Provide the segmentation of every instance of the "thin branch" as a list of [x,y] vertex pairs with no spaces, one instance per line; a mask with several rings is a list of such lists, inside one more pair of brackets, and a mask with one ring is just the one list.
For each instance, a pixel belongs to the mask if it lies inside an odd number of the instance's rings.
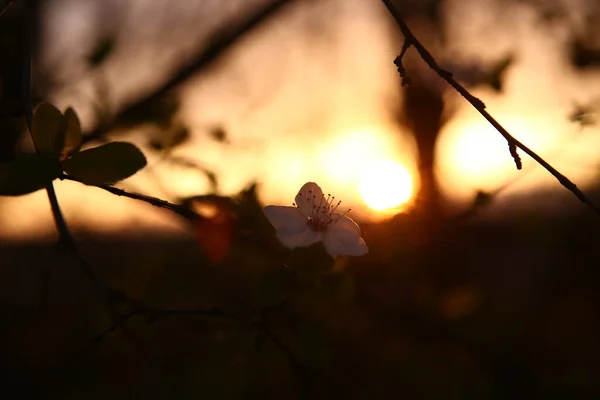
[[[32,132],[33,111],[31,97],[31,42],[30,23],[33,19],[31,5],[29,0],[25,0],[24,9],[24,18],[22,26],[25,45],[23,46],[22,63],[23,72],[22,83],[22,106],[29,132]],[[60,239],[64,244],[71,246],[73,239],[68,228],[58,202],[52,181],[46,187],[47,193],[56,227],[59,233]]]
[[[391,0],[382,0],[396,21],[401,31],[405,38],[404,51],[405,47],[413,46],[425,63],[469,102],[508,142],[509,149],[510,153],[513,158],[518,169],[522,169],[522,164],[520,158],[517,153],[517,148],[521,149],[554,176],[559,182],[563,186],[577,197],[581,202],[585,204],[597,214],[600,215],[600,208],[590,199],[571,181],[552,166],[535,152],[512,136],[502,125],[485,110],[486,106],[483,102],[472,94],[453,78],[452,73],[441,68],[430,53],[414,35],[406,23],[398,9],[393,5]],[[404,69],[401,58],[396,58],[395,62],[401,74]]]
[[114,321],[111,325],[101,332],[93,337],[93,341],[101,341],[105,336],[114,331],[120,326],[124,324],[133,317],[138,316],[145,316],[149,317],[149,323],[154,321],[158,315],[189,315],[232,318],[236,320],[240,320],[231,314],[215,308],[209,309],[191,309],[187,310],[165,309],[161,309],[144,306],[139,306],[141,307],[131,310],[119,317],[118,321]]
[[[130,298],[124,293],[118,292],[107,285],[111,292],[116,293],[129,303],[136,306],[135,308],[120,316],[113,317],[113,321],[111,325],[98,334],[93,337],[93,341],[101,341],[104,337],[118,328],[124,326],[132,317],[139,316],[148,316],[150,321],[162,316],[171,315],[184,315],[218,317],[227,318],[248,326],[264,333],[274,345],[278,347],[287,357],[292,369],[300,378],[305,379],[305,368],[296,358],[293,353],[268,327],[265,321],[257,321],[245,320],[223,310],[217,308],[203,309],[177,309],[157,308],[144,305]],[[171,210],[189,219],[198,219],[202,217],[189,208],[179,205],[173,204],[157,198],[128,192],[108,185],[90,185],[109,192],[113,194],[145,202],[154,206]],[[82,183],[80,180],[63,174],[59,179],[69,180]]]
[[[60,242],[78,261],[88,279],[100,294],[104,297],[105,305],[111,316],[112,320],[111,325],[100,333],[94,336],[93,341],[100,341],[109,333],[120,327],[130,341],[134,339],[125,328],[126,323],[133,317],[139,315],[149,316],[149,322],[160,316],[167,315],[192,315],[228,318],[256,329],[266,334],[274,344],[285,353],[294,371],[298,371],[302,365],[294,356],[291,350],[272,333],[265,321],[246,321],[230,313],[216,308],[204,309],[164,309],[145,306],[130,297],[126,294],[113,288],[107,283],[97,277],[92,267],[80,252],[61,211],[53,184],[51,182],[46,188],[56,226],[60,238]],[[139,194],[131,193],[106,185],[93,185],[113,194],[143,201],[154,206],[171,210],[189,219],[197,219],[201,217],[191,209],[156,198]],[[24,78],[23,87],[23,106],[30,133],[34,114],[31,105],[31,63],[30,46],[25,46],[23,57]],[[120,316],[114,306],[114,300],[123,300],[134,309]],[[266,11],[272,12],[287,1],[278,1],[262,14],[262,19],[266,17]],[[75,178],[63,174],[60,178],[83,183]],[[206,63],[218,54],[209,52],[209,57],[202,62]],[[233,39],[221,41],[221,45],[226,47],[227,43]],[[24,24],[24,28],[28,36],[28,24]],[[141,352],[140,346],[134,342],[137,349]],[[249,30],[250,25],[243,30]]]
[[[131,300],[105,283],[97,277],[93,268],[83,256],[80,252],[70,231],[60,207],[53,184],[51,181],[46,187],[46,190],[55,224],[59,235],[59,248],[66,249],[77,261],[88,280],[101,297],[108,312],[115,321],[117,321],[118,314],[113,301],[120,300]],[[29,31],[33,18],[30,0],[25,0],[24,9],[23,32],[25,40],[22,59],[23,76],[22,89],[22,106],[29,132],[32,132],[33,111],[31,97],[31,35]],[[133,337],[124,331],[125,335],[136,347],[140,351],[140,347]]]
[[300,378],[305,379],[306,372],[305,367],[295,356],[289,347],[282,342],[271,330],[265,320],[250,320],[244,319],[226,311],[214,307],[206,309],[185,309],[157,308],[140,305],[138,308],[131,310],[124,314],[116,320],[108,327],[92,338],[92,342],[99,342],[109,334],[125,324],[132,318],[136,316],[143,316],[148,317],[148,323],[153,323],[159,316],[198,316],[222,318],[228,319],[250,328],[261,332],[267,336],[271,342],[285,354],[292,369]]
[[2,16],[10,7],[14,2],[16,0],[4,0],[0,6],[0,16]]
[[[202,216],[201,216],[188,207],[172,203],[158,198],[130,192],[107,185],[88,185],[99,188],[118,196],[127,197],[136,200],[145,202],[153,206],[170,210],[190,220],[195,220],[202,219]],[[85,184],[84,182],[74,177],[63,174],[59,178],[62,180],[68,180]]]
[[[147,316],[149,324],[161,316],[200,316],[226,318],[264,333],[274,345],[284,353],[289,363],[291,368],[302,382],[307,381],[307,373],[306,368],[294,355],[291,349],[287,346],[273,333],[264,319],[259,321],[251,320],[246,320],[228,312],[214,307],[206,309],[185,309],[157,308],[145,305],[129,297],[123,292],[118,291],[96,278],[91,267],[84,258],[79,256],[80,261],[85,264],[85,269],[93,282],[103,283],[103,289],[114,297],[118,297],[134,307],[133,309],[120,316],[113,309],[111,325],[93,337],[91,342],[100,342],[105,336],[119,328],[124,329],[126,323],[135,316]],[[152,197],[128,192],[108,185],[90,185],[117,195],[145,202],[154,206],[171,210],[189,219],[198,219],[202,217],[189,208]],[[60,179],[84,183],[77,179],[63,174]],[[70,251],[79,254],[75,245]]]
[[199,53],[192,57],[190,62],[184,66],[166,82],[144,97],[136,102],[129,105],[123,109],[113,118],[112,122],[102,124],[84,136],[83,142],[86,143],[92,140],[96,140],[105,135],[118,120],[127,115],[154,102],[186,81],[200,70],[219,57],[235,43],[273,16],[285,6],[293,2],[293,0],[274,0],[250,16],[247,20],[232,28],[227,28],[215,35],[208,48],[202,49]]

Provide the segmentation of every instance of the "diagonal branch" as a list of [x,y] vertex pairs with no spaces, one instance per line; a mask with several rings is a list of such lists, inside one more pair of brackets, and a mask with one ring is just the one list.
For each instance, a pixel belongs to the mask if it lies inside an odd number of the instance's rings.
[[[396,21],[405,39],[403,47],[404,52],[410,46],[414,47],[425,63],[469,102],[508,142],[509,150],[516,163],[517,169],[522,169],[522,164],[520,158],[517,153],[517,147],[523,151],[554,176],[559,182],[563,186],[572,193],[583,203],[593,210],[596,214],[600,215],[600,208],[589,198],[570,180],[566,176],[562,174],[535,152],[514,137],[493,117],[485,110],[486,106],[481,100],[474,96],[458,82],[454,79],[452,73],[440,67],[434,58],[422,44],[414,35],[408,26],[399,10],[393,5],[391,0],[382,0]],[[402,63],[401,56],[394,61],[398,68],[400,74],[404,78],[406,72]]]
[[121,118],[154,102],[183,83],[203,68],[220,56],[235,43],[247,34],[262,24],[287,5],[293,2],[293,0],[273,0],[252,15],[245,21],[233,28],[228,28],[216,34],[208,47],[192,57],[190,62],[184,66],[166,82],[144,97],[136,102],[129,105],[123,109],[114,117],[112,121],[101,125],[85,135],[83,139],[84,143],[102,138],[115,124]]
[[9,9],[12,4],[13,4],[15,0],[3,0],[1,1],[0,2],[0,16]]

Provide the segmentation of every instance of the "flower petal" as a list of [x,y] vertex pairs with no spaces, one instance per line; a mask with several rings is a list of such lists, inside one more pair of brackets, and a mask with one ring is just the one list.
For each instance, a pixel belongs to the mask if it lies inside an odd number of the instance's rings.
[[296,247],[306,247],[311,245],[321,240],[322,236],[321,232],[316,232],[311,229],[306,225],[302,230],[298,231],[289,230],[285,229],[277,230],[276,235],[279,241],[285,246],[292,249]]
[[329,238],[325,237],[324,244],[327,251],[333,258],[337,258],[339,255],[360,256],[364,255],[368,253],[368,247],[363,239],[359,237],[359,241],[354,243],[348,242],[344,243],[335,240],[330,237]]
[[339,255],[345,255],[358,256],[366,254],[368,252],[368,248],[365,242],[361,237],[361,232],[360,228],[353,220],[346,216],[338,214],[336,214],[337,221],[330,226],[325,233],[324,238],[324,245],[329,254],[335,258]]
[[351,241],[356,240],[361,237],[361,229],[355,221],[345,215],[338,213],[334,213],[332,216],[333,223],[329,226],[328,231],[333,233],[337,236],[341,236]]
[[276,228],[276,235],[279,241],[286,247],[291,248],[309,246],[321,240],[321,234],[312,230],[307,224],[307,218],[301,214],[297,207],[285,206],[267,206],[264,210],[265,214],[270,222]]
[[301,188],[295,198],[295,203],[298,208],[303,215],[307,216],[311,216],[314,212],[315,207],[319,205],[324,197],[321,189],[316,183],[312,182],[306,182]]
[[289,206],[267,206],[264,208],[264,212],[269,222],[275,227],[276,231],[285,227],[292,230],[299,230],[306,226],[307,218],[301,214],[297,207]]

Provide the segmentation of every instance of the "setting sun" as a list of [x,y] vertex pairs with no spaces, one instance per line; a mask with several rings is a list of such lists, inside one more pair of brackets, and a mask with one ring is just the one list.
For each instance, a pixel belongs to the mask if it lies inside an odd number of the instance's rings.
[[383,210],[395,207],[409,200],[413,190],[412,179],[408,170],[396,162],[391,160],[385,160],[376,162],[368,166],[363,173],[361,177],[359,187],[360,193],[363,199],[368,206],[375,210]]

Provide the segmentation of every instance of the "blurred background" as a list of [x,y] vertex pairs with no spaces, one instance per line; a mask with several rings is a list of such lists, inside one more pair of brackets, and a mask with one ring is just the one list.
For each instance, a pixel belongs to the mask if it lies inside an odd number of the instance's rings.
[[[233,322],[200,317],[168,317],[150,324],[143,318],[131,318],[126,327],[93,341],[112,321],[70,257],[55,250],[57,235],[45,192],[0,199],[0,365],[3,384],[19,386],[24,398],[300,398],[310,386],[310,398],[494,398],[596,398],[600,393],[599,247],[600,219],[523,152],[523,170],[517,172],[503,137],[410,50],[404,60],[410,85],[403,85],[393,62],[404,40],[383,2],[372,0],[249,0],[147,1],[32,0],[33,98],[65,108],[71,105],[81,118],[87,148],[118,139],[133,142],[145,153],[149,166],[117,187],[192,207],[204,218],[191,222],[171,212],[74,182],[55,182],[60,205],[83,253],[103,279],[132,296],[154,305],[192,308],[217,305],[244,315],[269,309],[269,320],[281,330],[282,339],[311,371],[310,384],[299,378],[280,349],[259,334]],[[485,103],[490,114],[599,203],[600,136],[600,0],[396,0],[414,32],[442,66]],[[336,269],[315,286],[275,300],[272,273],[287,256],[261,212],[266,204],[291,205],[300,186],[311,180],[336,197],[360,225],[371,252],[363,258],[337,260]],[[33,148],[21,118],[8,100],[18,78],[21,47],[22,1],[18,0],[0,16],[1,75],[0,162]]]

